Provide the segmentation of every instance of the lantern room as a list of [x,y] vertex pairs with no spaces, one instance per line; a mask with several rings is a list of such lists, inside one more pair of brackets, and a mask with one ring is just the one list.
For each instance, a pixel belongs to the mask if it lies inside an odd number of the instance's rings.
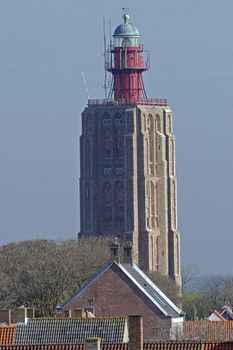
[[116,47],[122,47],[129,46],[127,47],[133,46],[135,47],[140,45],[139,39],[140,37],[139,31],[138,31],[137,27],[129,23],[130,16],[128,14],[124,14],[123,17],[124,23],[118,26],[114,32],[113,37],[113,46]]
[[142,72],[149,68],[149,55],[145,56],[143,51],[143,47],[140,43],[140,35],[137,27],[129,22],[130,18],[129,14],[124,13],[123,18],[124,22],[115,29],[113,36],[113,44],[110,49],[108,62],[105,68],[113,74],[112,88],[110,94],[110,98],[112,98],[118,102],[138,102],[143,99],[146,99],[146,95],[142,78]]

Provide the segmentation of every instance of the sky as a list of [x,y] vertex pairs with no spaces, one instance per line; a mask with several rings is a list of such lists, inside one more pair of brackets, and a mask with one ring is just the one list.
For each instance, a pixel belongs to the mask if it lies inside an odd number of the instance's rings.
[[111,29],[122,23],[122,6],[130,9],[131,20],[139,29],[144,47],[150,51],[151,70],[144,73],[144,81],[148,97],[167,98],[173,110],[174,126],[176,138],[176,163],[178,182],[178,215],[182,249],[182,263],[197,265],[202,274],[220,274],[233,273],[231,263],[233,236],[232,222],[233,212],[233,187],[232,183],[233,163],[232,151],[233,147],[233,48],[232,44],[233,22],[233,0],[227,0],[124,0],[7,0],[0,2],[0,220],[0,244],[34,238],[67,239],[75,237],[79,231],[79,138],[81,131],[81,113],[87,104],[87,99],[81,73],[84,72],[91,99],[104,97],[103,40],[102,19],[111,20]]

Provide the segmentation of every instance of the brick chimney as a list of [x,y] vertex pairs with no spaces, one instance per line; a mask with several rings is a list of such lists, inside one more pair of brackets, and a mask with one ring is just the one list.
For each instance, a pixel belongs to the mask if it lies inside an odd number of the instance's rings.
[[118,262],[118,263],[120,262],[119,251],[119,242],[118,238],[115,238],[114,241],[113,241],[108,245],[110,246],[111,258],[112,260]]
[[129,316],[128,319],[128,324],[129,342],[129,350],[143,350],[143,321],[141,316],[136,316]]
[[133,246],[132,242],[125,242],[123,246],[123,263],[128,263],[132,264],[133,262]]
[[96,337],[91,337],[93,338],[89,338],[85,339],[85,349],[88,350],[100,350],[100,343],[101,339]]

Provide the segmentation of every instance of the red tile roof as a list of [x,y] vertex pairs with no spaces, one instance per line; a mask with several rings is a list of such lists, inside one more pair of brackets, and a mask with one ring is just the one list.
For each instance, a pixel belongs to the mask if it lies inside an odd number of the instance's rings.
[[191,340],[196,340],[217,341],[227,341],[232,339],[233,331],[233,321],[214,321],[204,320],[201,320],[197,321],[185,321],[184,324],[183,333],[184,339]]
[[101,346],[101,350],[128,350],[128,343],[102,343]]
[[[170,342],[148,342],[144,343],[144,350],[233,350],[233,342],[196,342],[172,341]],[[38,345],[26,345],[4,346],[0,346],[0,350],[85,350],[85,344],[48,344],[46,345],[40,344]],[[127,343],[102,343],[101,346],[101,350],[128,350],[129,347]]]
[[184,341],[172,341],[168,342],[152,342],[144,343],[144,350],[233,350],[233,342],[198,342],[192,341],[194,342],[188,341],[190,342]]
[[10,345],[14,344],[14,339],[16,328],[15,324],[14,326],[0,326],[0,345]]
[[18,345],[4,346],[0,346],[0,350],[85,350],[85,345],[83,344],[48,344],[46,345],[40,344],[36,345]]

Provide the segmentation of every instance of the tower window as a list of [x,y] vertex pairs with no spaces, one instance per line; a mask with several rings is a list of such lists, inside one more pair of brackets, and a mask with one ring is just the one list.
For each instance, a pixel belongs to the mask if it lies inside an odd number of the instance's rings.
[[105,176],[111,176],[112,174],[112,168],[104,168],[104,172],[103,170]]
[[110,126],[111,124],[111,119],[110,118],[107,118],[103,119],[103,125],[106,126]]
[[121,125],[122,125],[122,118],[116,118],[114,122],[114,123],[116,126]]
[[120,205],[117,207],[117,217],[119,218],[123,218],[124,216],[124,206]]
[[88,199],[90,198],[90,187],[88,183],[86,183],[85,186],[85,198]]
[[118,177],[120,175],[124,175],[124,168],[122,167],[118,167],[115,169],[115,173]]
[[111,142],[110,138],[106,138],[105,141],[105,148],[106,150],[110,150],[111,146]]
[[108,136],[106,139],[105,137],[104,144],[104,156],[107,158],[111,157],[111,140]]
[[123,148],[123,138],[122,137],[118,137],[117,140],[117,148],[118,150],[122,150]]
[[108,205],[106,206],[105,207],[105,217],[106,221],[111,221],[112,219],[112,207]]
[[91,222],[90,209],[86,209],[85,212],[85,225],[87,230],[91,228]]
[[123,138],[122,136],[118,136],[116,140],[116,156],[119,157],[123,157]]

